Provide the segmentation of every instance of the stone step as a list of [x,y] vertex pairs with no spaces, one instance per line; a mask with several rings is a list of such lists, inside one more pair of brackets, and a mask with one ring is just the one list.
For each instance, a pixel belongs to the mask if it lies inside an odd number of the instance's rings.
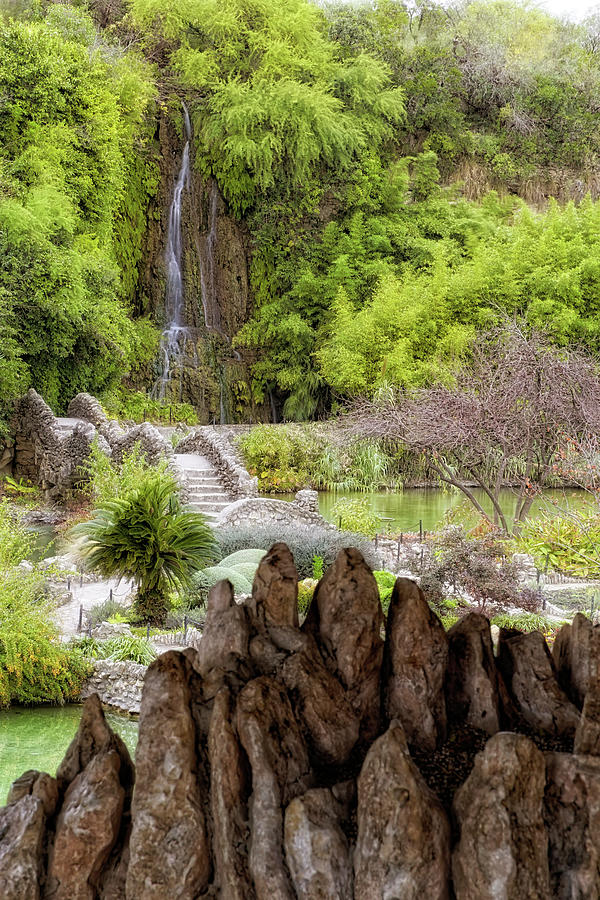
[[216,512],[221,510],[230,505],[229,501],[221,502],[190,501],[188,504],[191,508],[196,509],[203,512],[208,510]]
[[228,496],[225,492],[221,492],[217,493],[188,490],[188,497],[201,501],[211,502],[214,501],[218,502],[225,501],[230,502]]
[[184,472],[184,477],[188,483],[193,484],[212,485],[210,484],[221,485],[220,479],[216,477],[199,477],[187,475]]

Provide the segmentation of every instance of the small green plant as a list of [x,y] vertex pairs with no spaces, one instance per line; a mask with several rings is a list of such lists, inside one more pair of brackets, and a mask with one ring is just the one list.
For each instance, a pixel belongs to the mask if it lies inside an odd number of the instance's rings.
[[373,572],[378,587],[381,604],[385,613],[387,613],[393,589],[396,581],[396,577],[393,573],[386,570],[379,570]]
[[1,499],[0,504],[0,571],[9,567],[16,565],[24,559],[28,559],[32,553],[34,542],[34,538],[31,532],[23,525],[18,513],[7,499]]
[[490,623],[501,628],[509,629],[513,629],[524,632],[528,632],[539,631],[543,633],[549,630],[553,623],[544,616],[531,613],[522,612],[517,614],[510,614],[504,613],[494,616]]
[[156,653],[149,641],[144,638],[133,635],[122,635],[102,642],[101,647],[101,654],[103,658],[116,661],[129,661],[137,663],[141,665],[149,665],[156,657]]
[[301,617],[305,617],[311,604],[316,586],[316,581],[313,579],[304,579],[298,583],[298,612]]
[[343,498],[337,501],[333,508],[332,513],[340,529],[365,535],[370,538],[374,537],[381,528],[381,518],[371,511],[369,501],[366,497],[359,499],[353,499]]
[[28,480],[23,479],[22,477],[17,481],[11,476],[6,475],[4,479],[4,486],[6,491],[12,494],[25,495],[39,494],[39,488]]
[[114,598],[109,597],[104,601],[91,607],[86,613],[88,622],[94,627],[102,622],[106,622],[115,617],[119,616],[121,621],[127,621],[130,609]]
[[92,519],[75,526],[71,532],[77,543],[78,551],[92,571],[99,571],[103,576],[132,579],[137,585],[134,613],[144,622],[162,624],[168,610],[167,595],[169,589],[184,589],[190,586],[194,574],[203,568],[213,556],[214,538],[203,516],[182,507],[175,478],[165,471],[153,471],[142,474],[136,489],[125,496],[105,501],[95,511]]
[[323,557],[319,555],[315,555],[313,558],[313,580],[319,581],[323,577],[324,571],[324,561]]

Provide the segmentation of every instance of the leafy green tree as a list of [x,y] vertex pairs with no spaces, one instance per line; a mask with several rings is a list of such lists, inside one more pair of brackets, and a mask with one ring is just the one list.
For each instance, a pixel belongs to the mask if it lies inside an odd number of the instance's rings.
[[192,576],[211,560],[214,543],[212,533],[203,516],[182,506],[175,477],[163,472],[148,472],[140,476],[138,488],[121,497],[105,501],[95,511],[91,519],[75,526],[71,533],[77,541],[78,550],[89,567],[106,577],[126,578],[135,581],[138,590],[135,605],[136,614],[145,622],[162,623],[168,610],[167,589],[182,589],[190,585]]

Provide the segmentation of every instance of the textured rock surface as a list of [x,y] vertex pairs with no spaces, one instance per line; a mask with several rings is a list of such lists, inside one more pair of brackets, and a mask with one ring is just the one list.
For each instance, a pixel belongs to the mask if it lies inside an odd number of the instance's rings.
[[574,737],[580,714],[559,686],[553,661],[543,636],[538,632],[526,634],[501,629],[498,652],[498,665],[509,693],[519,713],[529,725],[553,735]]
[[346,690],[348,699],[360,721],[360,737],[365,742],[371,742],[378,732],[381,714],[380,692],[381,688],[381,667],[383,656],[383,643],[381,636],[383,617],[376,583],[371,571],[358,551],[349,549],[340,551],[333,566],[327,571],[317,587],[302,630],[314,637],[327,667],[335,675]]
[[338,803],[330,790],[321,788],[311,790],[292,801],[286,809],[284,833],[285,854],[296,895],[301,900],[352,900],[352,872],[348,842],[340,823],[343,813],[342,806]]
[[444,692],[444,680],[448,656],[448,641],[442,624],[430,608],[420,588],[412,580],[400,578],[396,581],[389,607],[384,660],[384,698],[385,712],[388,719],[398,718],[403,724],[409,745],[418,747],[425,751],[433,751],[446,734],[446,712]]
[[248,683],[239,695],[237,707],[237,731],[252,768],[252,794],[250,800],[250,828],[251,832],[249,866],[258,900],[270,900],[274,897],[289,898],[294,896],[283,858],[283,808],[293,799],[311,786],[310,768],[305,744],[285,690],[274,679],[264,676]]
[[368,752],[358,780],[357,840],[354,855],[355,884],[354,900],[383,900],[387,898],[445,900],[449,895],[450,851],[450,828],[448,820],[438,801],[429,789],[409,754],[405,734],[399,721],[393,721],[385,734],[376,740]]
[[161,656],[149,667],[144,685],[136,761],[136,782],[132,804],[132,829],[130,841],[130,858],[127,876],[127,895],[131,898],[193,898],[208,885],[211,869],[210,854],[203,797],[200,790],[195,728],[190,707],[190,674],[192,669],[184,655],[171,651]]
[[56,900],[93,900],[97,895],[100,874],[118,838],[125,796],[125,792],[120,783],[119,774],[121,760],[117,751],[111,749],[97,754],[73,780],[66,791],[55,829],[55,838],[48,865],[49,895]]
[[215,868],[215,881],[219,888],[221,900],[244,900],[254,896],[249,873],[246,846],[248,835],[248,808],[247,803],[250,786],[250,779],[245,758],[232,723],[232,699],[228,689],[222,688],[215,698],[210,724],[208,751],[210,766],[211,808],[213,824],[213,845]]
[[547,782],[545,796],[545,816],[549,840],[549,857],[551,888],[551,896],[557,900],[585,900],[600,897],[600,759],[560,753],[549,753],[547,757]]
[[586,754],[600,757],[600,691],[598,686],[594,685],[588,689],[575,735],[574,750],[575,754]]
[[276,543],[262,559],[255,574],[252,595],[258,614],[264,614],[266,625],[298,627],[298,609],[297,605],[298,587],[298,575],[292,555],[286,544]]
[[552,656],[556,667],[559,683],[571,701],[581,710],[589,687],[598,677],[598,664],[600,660],[600,626],[594,626],[586,616],[578,612],[570,625],[564,625],[559,632],[553,646]]
[[217,668],[225,672],[241,673],[246,670],[249,653],[250,623],[244,607],[235,605],[233,588],[229,581],[221,581],[210,590],[208,599],[205,625],[198,649],[197,668],[202,676],[207,676],[211,670]]
[[39,798],[27,794],[0,810],[0,890],[3,900],[37,900],[40,896],[40,883],[42,868],[42,855],[45,819],[43,804]]
[[454,625],[448,633],[449,652],[445,686],[447,715],[452,722],[459,725],[463,723],[491,734],[497,733],[500,726],[500,704],[498,686],[498,675],[493,650],[489,621],[485,616],[471,613]]
[[454,889],[458,900],[546,900],[550,897],[548,859],[548,840],[543,821],[543,804],[545,781],[545,764],[543,755],[527,737],[510,733],[500,733],[489,739],[484,750],[477,755],[473,770],[464,784],[456,794],[454,808],[460,831],[460,839],[453,855]]

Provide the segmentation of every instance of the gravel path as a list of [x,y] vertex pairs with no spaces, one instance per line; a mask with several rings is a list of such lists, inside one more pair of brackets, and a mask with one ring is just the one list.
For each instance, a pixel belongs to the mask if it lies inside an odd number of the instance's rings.
[[72,600],[56,609],[53,615],[54,621],[63,635],[69,637],[77,633],[79,622],[80,606],[84,607],[84,611],[107,600],[112,587],[114,599],[122,603],[133,588],[133,583],[126,581],[119,582],[115,579],[98,581],[80,586],[78,579],[73,579],[71,586]]

